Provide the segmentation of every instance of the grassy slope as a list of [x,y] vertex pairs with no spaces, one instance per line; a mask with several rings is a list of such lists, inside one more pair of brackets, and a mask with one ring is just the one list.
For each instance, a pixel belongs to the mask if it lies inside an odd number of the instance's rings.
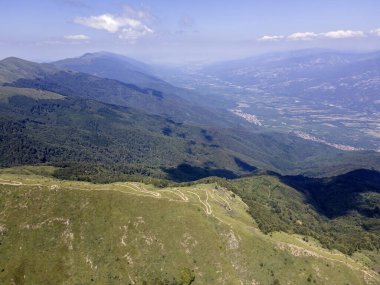
[[10,57],[0,61],[0,83],[12,82],[21,78],[35,79],[45,75],[54,73],[58,71],[58,68],[48,64],[40,64],[28,61],[13,57]]
[[[362,187],[362,193],[351,194],[338,184],[325,189],[321,188],[319,193],[315,193],[316,196],[326,197],[319,205],[325,206],[325,211],[318,210],[318,204],[313,203],[309,194],[304,194],[300,191],[281,183],[277,177],[262,175],[252,177],[226,182],[226,186],[242,198],[250,208],[250,213],[255,219],[261,230],[267,233],[275,231],[281,231],[300,234],[318,239],[326,248],[334,248],[346,253],[352,253],[358,250],[369,249],[380,249],[379,236],[379,220],[377,215],[367,215],[360,210],[365,209],[367,213],[380,204],[378,203],[380,195],[372,189],[366,187],[365,183],[356,187]],[[362,203],[358,206],[350,205],[350,198]],[[334,213],[339,210],[339,214],[328,218],[328,213]],[[361,198],[360,194],[370,198],[370,200]],[[327,193],[335,194],[326,198]],[[380,264],[380,260],[375,261]]]
[[33,99],[36,100],[56,99],[56,100],[65,98],[63,96],[59,94],[47,91],[32,89],[28,88],[24,88],[10,87],[0,86],[0,101],[8,102],[8,99],[14,96],[25,96]]
[[162,91],[149,88],[143,88],[134,84],[128,84],[115,80],[99,77],[84,73],[61,70],[50,64],[40,64],[28,62],[17,58],[10,60],[6,60],[0,61],[0,83],[9,86],[44,90],[64,95],[64,96],[96,100],[109,104],[135,108],[147,113],[172,117],[177,121],[181,121],[193,124],[218,124],[223,127],[228,122],[223,114],[215,114],[209,110],[188,101],[180,97],[164,88]]
[[380,284],[379,276],[360,263],[344,255],[322,249],[315,243],[307,243],[297,236],[280,233],[272,237],[262,234],[247,212],[247,207],[240,198],[221,188],[216,189],[216,184],[202,184],[190,187],[156,189],[148,185],[125,183],[98,185],[88,183],[56,180],[49,176],[55,169],[44,167],[21,167],[23,168],[1,170],[0,181],[0,284],[7,284],[12,280],[17,284],[142,284],[143,280],[149,281],[155,278],[180,279],[182,268],[194,270],[195,280],[193,284],[271,284],[277,279],[283,284],[308,284],[308,280],[321,284]]

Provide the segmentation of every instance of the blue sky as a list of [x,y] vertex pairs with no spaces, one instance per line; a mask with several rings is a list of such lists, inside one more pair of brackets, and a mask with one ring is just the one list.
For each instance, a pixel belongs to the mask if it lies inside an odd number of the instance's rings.
[[328,48],[348,50],[380,50],[380,1],[376,0],[242,0],[144,0],[140,1],[102,0],[0,0],[0,57],[17,56],[32,60],[47,61],[72,56],[77,56],[83,53],[103,50],[123,54],[147,61],[175,63],[198,61],[214,61],[248,56],[268,52],[284,50],[310,48]]

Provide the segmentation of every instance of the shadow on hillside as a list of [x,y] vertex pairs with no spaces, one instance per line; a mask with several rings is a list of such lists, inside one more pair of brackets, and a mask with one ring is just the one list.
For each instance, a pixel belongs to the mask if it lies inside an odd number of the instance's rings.
[[304,194],[306,198],[306,202],[310,203],[320,213],[329,218],[334,218],[345,215],[351,212],[357,212],[364,216],[372,218],[376,218],[380,217],[380,172],[372,170],[360,169],[342,175],[326,178],[311,178],[303,176],[278,176],[281,181],[291,187]]
[[256,171],[257,169],[256,167],[249,164],[236,157],[235,156],[234,160],[237,166],[243,171],[249,172]]
[[238,175],[233,172],[229,170],[223,169],[212,169],[214,168],[192,166],[184,163],[185,164],[181,164],[174,168],[164,168],[163,171],[167,173],[169,179],[178,182],[186,182],[193,181],[212,176],[215,176],[229,179],[233,179],[238,178]]

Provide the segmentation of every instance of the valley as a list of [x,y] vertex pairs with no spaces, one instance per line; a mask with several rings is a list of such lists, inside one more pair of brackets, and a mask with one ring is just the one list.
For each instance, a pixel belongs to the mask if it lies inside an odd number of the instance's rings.
[[[342,97],[351,93],[354,85],[360,86],[368,80],[367,92],[376,94],[378,78],[377,69],[370,69],[362,76],[370,79],[358,78],[325,78],[322,72],[328,72],[335,67],[323,66],[325,53],[309,51],[315,58],[298,59],[286,54],[280,54],[271,61],[271,57],[254,58],[246,61],[226,63],[213,66],[186,68],[180,73],[166,75],[165,79],[174,84],[202,94],[208,98],[202,101],[205,105],[217,105],[245,119],[252,124],[277,131],[294,132],[301,132],[344,150],[351,150],[370,149],[378,151],[380,147],[379,135],[380,131],[380,106],[374,94],[370,107],[360,107],[360,101],[357,105],[333,98]],[[334,93],[323,87],[328,84],[345,86],[345,90]],[[296,65],[301,60],[305,61],[309,66]],[[243,69],[249,64],[253,65],[251,69]],[[293,65],[289,68],[284,64]],[[338,77],[334,72],[333,77]],[[349,56],[337,54],[337,56]],[[323,63],[318,64],[318,60]]]

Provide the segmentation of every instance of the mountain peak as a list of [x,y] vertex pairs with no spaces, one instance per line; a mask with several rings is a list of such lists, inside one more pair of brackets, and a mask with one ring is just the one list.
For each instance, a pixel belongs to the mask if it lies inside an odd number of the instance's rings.
[[123,55],[109,52],[105,51],[99,51],[97,52],[90,52],[86,53],[79,57],[77,58],[111,58],[129,60],[135,60],[133,59]]
[[41,64],[15,57],[9,57],[0,61],[0,83],[7,83],[12,82],[21,78],[35,78],[42,75],[54,73],[58,71],[57,68],[49,64]]
[[36,64],[30,61],[26,60],[16,57],[8,57],[0,61],[1,64],[21,64],[19,63],[24,64]]
[[92,53],[90,52],[86,53],[79,57],[80,58],[91,58],[102,57],[106,57],[114,55],[117,55],[115,54],[103,51],[98,51],[100,52],[92,52]]
[[164,84],[166,88],[168,84],[155,77],[153,70],[153,68],[144,63],[123,55],[102,51],[98,52],[86,53],[79,57],[65,59],[58,61],[52,63],[56,66],[62,68],[79,72],[88,73],[93,75],[121,81],[128,84],[135,84],[142,87],[155,88]]

